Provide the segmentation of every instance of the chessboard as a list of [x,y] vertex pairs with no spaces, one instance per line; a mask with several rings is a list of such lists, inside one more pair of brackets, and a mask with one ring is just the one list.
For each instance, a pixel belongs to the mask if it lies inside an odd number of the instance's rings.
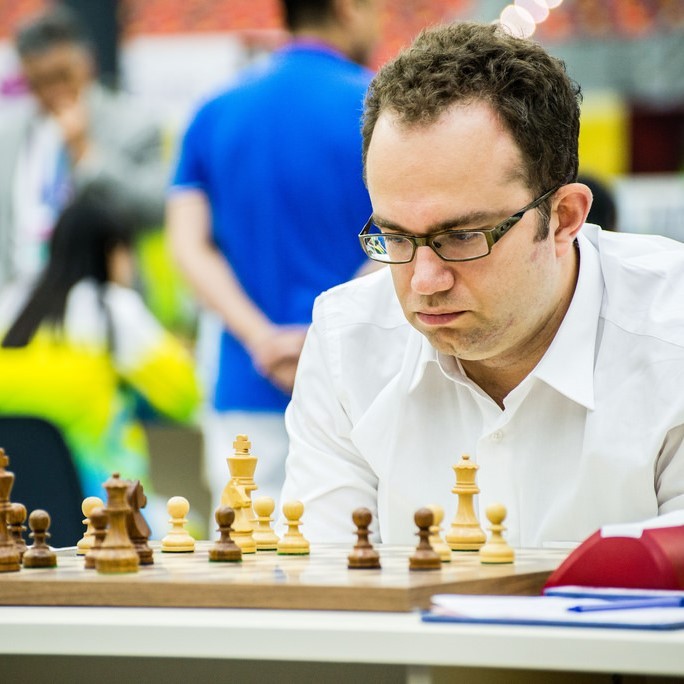
[[275,552],[246,553],[240,563],[209,562],[208,551],[213,542],[199,541],[193,553],[165,553],[152,541],[154,564],[140,567],[139,572],[111,575],[84,568],[84,556],[77,556],[75,547],[57,551],[58,566],[53,568],[26,568],[0,576],[0,605],[195,607],[346,610],[400,612],[428,608],[431,596],[438,593],[533,595],[539,594],[547,577],[564,559],[567,552],[551,550],[517,550],[514,564],[482,565],[476,553],[454,552],[452,562],[444,563],[439,570],[409,571],[408,560],[413,548],[378,545],[382,569],[347,569],[347,558],[351,548],[341,545],[312,545],[310,556],[279,555]]

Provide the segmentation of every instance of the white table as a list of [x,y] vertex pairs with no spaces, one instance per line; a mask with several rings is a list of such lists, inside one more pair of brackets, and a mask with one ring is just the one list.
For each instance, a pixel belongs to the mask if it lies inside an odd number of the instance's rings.
[[[45,681],[138,682],[281,681],[344,682],[409,682],[413,684],[448,681],[477,682],[550,682],[555,671],[566,682],[611,682],[610,674],[643,675],[674,678],[666,681],[684,681],[684,631],[663,632],[623,630],[462,625],[421,623],[419,614],[213,609],[40,607],[0,607],[0,681],[9,683]],[[464,679],[450,679],[455,673],[468,674]]]

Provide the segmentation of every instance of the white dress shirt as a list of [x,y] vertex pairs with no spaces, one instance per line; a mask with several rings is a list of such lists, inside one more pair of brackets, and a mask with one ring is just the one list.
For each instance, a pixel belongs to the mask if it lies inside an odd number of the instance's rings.
[[415,510],[433,502],[445,508],[444,528],[448,529],[457,509],[454,466],[464,452],[478,464],[476,509],[486,530],[485,507],[494,502],[507,506],[506,537],[516,547],[541,547],[583,540],[602,525],[638,521],[684,507],[684,244],[658,237],[609,233],[587,224],[579,236],[580,272],[572,303],[550,347],[531,374],[505,398],[503,410],[465,375],[456,359],[438,354],[425,337],[408,324],[398,304],[388,268],[324,292],[316,301],[312,324],[299,364],[294,396],[285,416],[291,442],[282,501],[299,499],[305,503],[302,531],[312,542],[353,541],[352,510],[363,505],[373,511],[373,537],[392,544],[416,544]]

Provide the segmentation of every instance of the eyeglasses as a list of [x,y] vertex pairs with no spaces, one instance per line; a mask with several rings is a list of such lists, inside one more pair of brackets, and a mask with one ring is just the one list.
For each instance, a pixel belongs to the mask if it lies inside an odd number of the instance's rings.
[[369,258],[386,264],[401,264],[411,262],[414,258],[417,247],[428,246],[443,260],[456,262],[474,260],[487,256],[495,243],[499,240],[522,219],[525,213],[537,207],[556,192],[562,185],[558,185],[492,228],[476,230],[449,230],[422,237],[397,233],[384,233],[373,222],[371,216],[358,236],[362,247]]

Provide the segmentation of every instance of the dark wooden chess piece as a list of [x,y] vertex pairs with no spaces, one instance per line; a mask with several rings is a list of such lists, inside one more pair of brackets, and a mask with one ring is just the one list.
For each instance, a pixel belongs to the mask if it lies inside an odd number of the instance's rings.
[[215,510],[215,519],[217,523],[220,534],[220,538],[209,551],[209,560],[223,562],[237,562],[242,560],[242,549],[231,539],[232,525],[235,519],[235,512],[231,506],[221,505]]
[[84,567],[87,569],[96,569],[96,559],[99,552],[106,537],[107,531],[107,515],[103,507],[97,507],[91,511],[89,518],[93,533],[94,542],[92,547],[85,553],[85,562]]
[[409,570],[437,570],[441,569],[442,563],[440,556],[432,547],[429,540],[430,534],[430,529],[434,521],[434,516],[431,509],[424,507],[415,512],[414,519],[416,524],[419,529],[419,543],[414,553],[409,559]]
[[9,464],[9,460],[3,449],[0,448],[0,573],[19,571],[21,567],[19,551],[13,539],[8,530],[7,523],[7,517],[11,506],[9,497],[14,481],[14,474],[6,469]]
[[367,508],[358,508],[353,511],[352,517],[353,521],[356,526],[357,542],[352,551],[348,556],[348,568],[353,569],[376,569],[381,568],[380,558],[379,554],[373,547],[369,540],[369,527],[372,520],[372,512]]
[[48,545],[47,540],[50,536],[48,531],[50,526],[51,520],[50,515],[45,511],[41,509],[35,509],[29,516],[28,524],[31,531],[30,536],[34,541],[32,545],[28,547],[23,556],[22,563],[25,568],[38,568],[55,567],[57,564],[57,558],[56,554]]
[[139,557],[139,561],[141,565],[148,565],[153,564],[153,552],[148,542],[151,533],[151,529],[142,514],[141,509],[145,507],[147,503],[147,498],[144,493],[142,485],[139,480],[132,482],[127,491],[127,500],[130,507],[131,511],[127,519],[127,531],[130,539]]
[[107,504],[105,509],[109,526],[106,537],[96,557],[96,569],[99,573],[112,574],[137,572],[139,568],[139,559],[135,548],[129,538],[126,526],[130,508],[126,500],[126,493],[131,482],[120,478],[119,473],[115,473],[104,483],[104,487],[107,492]]
[[7,516],[8,530],[17,548],[21,560],[27,547],[23,534],[27,529],[24,523],[27,517],[27,511],[25,506],[20,503],[11,503],[8,515]]

